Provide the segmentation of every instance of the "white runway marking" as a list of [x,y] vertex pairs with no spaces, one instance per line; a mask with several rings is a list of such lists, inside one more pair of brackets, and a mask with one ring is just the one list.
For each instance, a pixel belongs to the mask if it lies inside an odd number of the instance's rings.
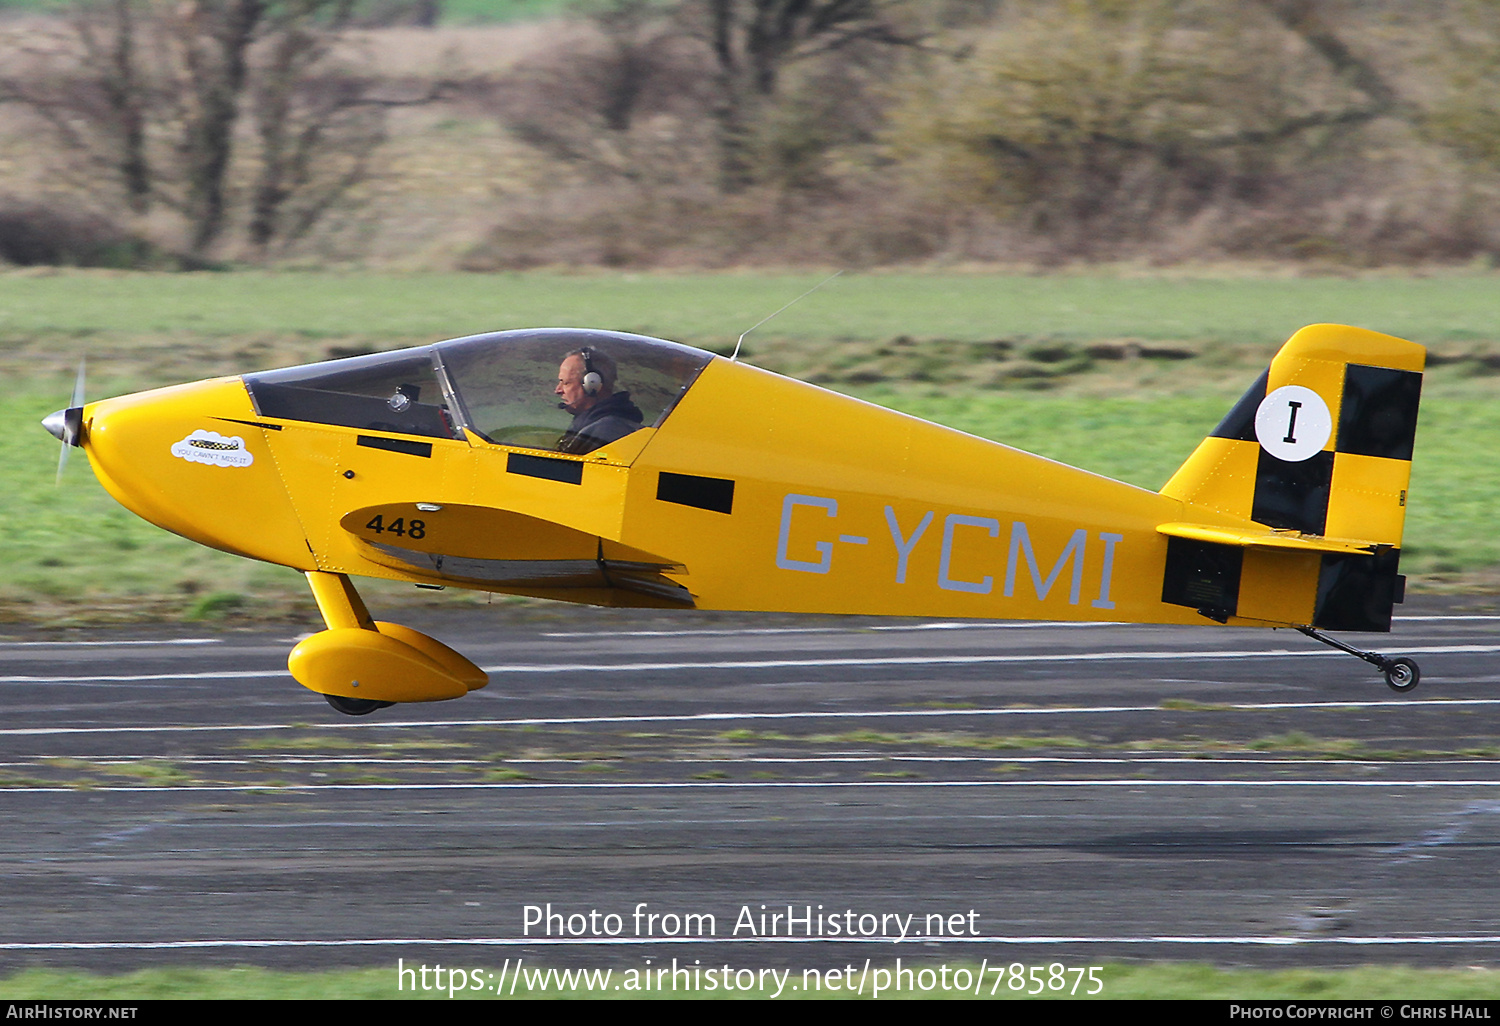
[[46,676],[24,675],[0,676],[0,684],[71,684],[130,683],[181,680],[257,679],[275,677],[291,677],[288,670],[247,670],[243,671],[219,671],[154,674],[126,674],[75,676]]
[[[981,665],[1019,663],[1134,661],[1195,661],[1260,658],[1349,657],[1343,653],[1329,649],[1291,650],[1287,649],[1186,651],[1172,650],[1023,654],[940,655],[747,660],[609,663],[505,664],[483,667],[485,673],[518,674],[651,672],[717,669],[769,670],[859,666]],[[183,672],[178,673],[65,676],[15,675],[0,677],[0,684],[66,684],[123,683],[174,680],[197,680],[286,678],[292,675],[284,670]],[[1500,645],[1468,645],[1411,646],[1399,650],[1408,655],[1500,653]]]
[[[1209,761],[1217,765],[1328,767],[1333,766],[1387,767],[1460,765],[1467,766],[1498,766],[1500,759],[1350,759],[1315,756],[1304,758],[1228,758],[1216,753],[1211,756],[1078,757],[1056,756],[935,756],[898,754],[797,757],[684,758],[673,761],[685,765],[781,764],[790,765],[836,763],[950,763],[1078,765],[1199,765]],[[614,762],[632,762],[629,758],[603,759],[518,759],[476,760],[471,765],[484,766],[517,765],[589,765]],[[383,765],[398,765],[402,763],[373,758],[353,761]],[[194,760],[173,759],[178,763],[189,763]],[[287,764],[290,760],[276,759],[278,763]]]
[[[1327,757],[1320,755],[1297,758],[1226,757],[1221,754],[1204,755],[1089,757],[1051,756],[937,756],[898,754],[860,754],[795,757],[784,756],[684,757],[662,760],[647,756],[645,761],[687,766],[753,764],[819,764],[916,762],[940,764],[966,763],[1113,765],[1169,764],[1180,765],[1225,764],[1267,766],[1327,767],[1332,766],[1394,767],[1421,766],[1500,766],[1500,759],[1468,758],[1412,759],[1366,759]],[[641,762],[630,756],[590,758],[429,759],[370,756],[307,756],[266,751],[254,758],[158,756],[118,756],[106,758],[84,755],[64,757],[83,760],[94,766],[156,766],[165,762],[186,766],[254,766],[272,762],[279,766],[303,765],[322,766],[375,765],[388,767],[411,766],[458,766],[488,768],[500,766],[562,766]],[[0,762],[3,769],[34,768],[34,762]]]
[[1268,780],[1170,779],[1156,780],[1133,777],[1118,779],[1044,780],[971,780],[949,781],[921,780],[793,781],[493,782],[422,782],[418,783],[183,785],[96,785],[83,790],[68,786],[30,786],[0,787],[0,795],[56,793],[86,796],[99,793],[254,792],[283,794],[305,792],[364,791],[473,791],[496,790],[516,791],[693,790],[786,790],[874,788],[967,788],[996,789],[1063,787],[1068,788],[1255,788],[1341,787],[1362,788],[1500,788],[1500,780],[1332,780],[1298,779]]
[[[638,672],[657,672],[688,669],[776,669],[859,666],[964,665],[1049,662],[1091,662],[1132,660],[1189,661],[1256,658],[1350,657],[1344,653],[1325,648],[1302,650],[1223,650],[1191,651],[1171,650],[1028,654],[891,656],[685,662],[599,663],[577,664],[506,664],[483,667],[485,673]],[[1474,645],[1413,646],[1401,649],[1402,654],[1468,654],[1500,652],[1500,645]],[[3,683],[11,678],[0,678]]]
[[748,628],[547,632],[541,636],[558,638],[619,637],[742,636],[821,633],[826,634],[856,634],[868,631],[903,632],[942,630],[993,629],[1075,628],[1122,626],[1123,622],[1099,621],[970,621],[966,622],[934,622],[915,625],[881,625],[784,628]]
[[1472,614],[1451,614],[1449,615],[1414,615],[1394,617],[1395,622],[1429,622],[1454,621],[1500,621],[1500,615]]
[[[948,621],[917,624],[767,628],[722,628],[666,630],[570,631],[544,632],[542,636],[556,638],[663,637],[706,636],[741,636],[824,633],[861,633],[866,631],[905,632],[942,630],[1067,628],[1111,627],[1129,625],[1121,621],[990,621]],[[1484,621],[1500,621],[1500,615],[1468,614],[1448,615],[1415,615],[1394,617],[1395,622]]]
[[108,641],[44,641],[0,642],[0,649],[35,647],[114,647],[137,646],[189,646],[221,644],[223,639],[213,638],[193,638],[187,639],[136,640]]
[[[540,636],[550,638],[668,637],[821,634],[858,634],[868,632],[912,632],[966,630],[1018,630],[1064,628],[1088,628],[1128,626],[1127,622],[1105,621],[941,621],[916,624],[767,628],[716,628],[671,630],[563,631],[542,632]],[[224,644],[223,638],[170,638],[153,640],[60,640],[0,641],[0,649],[25,648],[202,646]],[[1486,622],[1500,621],[1500,615],[1482,614],[1435,614],[1393,617],[1394,622],[1441,622],[1445,621]],[[293,644],[311,635],[304,634],[286,641]]]
[[494,718],[422,721],[331,722],[320,724],[299,723],[8,728],[0,729],[0,736],[39,736],[103,734],[310,730],[377,730],[385,728],[444,728],[484,726],[497,727],[556,725],[723,722],[769,720],[793,720],[1088,715],[1132,713],[1226,712],[1303,709],[1332,711],[1381,710],[1409,714],[1414,710],[1430,711],[1456,708],[1500,705],[1500,698],[1488,699],[1405,700],[1392,698],[1375,701],[1344,701],[1249,703],[1195,703],[1174,708],[1160,705],[946,709],[877,710],[867,711],[727,712],[693,714],[578,717]]

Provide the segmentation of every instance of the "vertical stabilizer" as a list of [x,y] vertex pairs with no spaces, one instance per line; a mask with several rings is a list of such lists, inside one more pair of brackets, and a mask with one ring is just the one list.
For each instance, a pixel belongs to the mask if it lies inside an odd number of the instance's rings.
[[1232,554],[1216,543],[1173,538],[1175,566],[1218,566],[1234,561],[1240,572],[1238,616],[1256,617],[1256,607],[1284,609],[1287,601],[1276,592],[1297,578],[1317,579],[1307,618],[1313,626],[1339,630],[1389,630],[1391,604],[1401,600],[1404,581],[1397,572],[1426,349],[1415,343],[1354,327],[1324,324],[1302,328],[1282,347],[1268,368],[1161,491],[1189,505],[1184,515],[1191,519],[1193,506],[1305,537],[1349,540],[1367,544],[1370,554],[1272,555],[1251,549]]

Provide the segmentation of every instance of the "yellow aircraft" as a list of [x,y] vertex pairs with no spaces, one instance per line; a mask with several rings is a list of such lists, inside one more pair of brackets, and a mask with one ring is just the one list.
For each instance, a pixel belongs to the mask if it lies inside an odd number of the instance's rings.
[[1425,351],[1420,345],[1358,328],[1327,324],[1302,328],[1159,493],[1131,486],[682,345],[645,336],[585,329],[514,330],[466,337],[409,349],[188,384],[84,404],[81,396],[43,422],[66,445],[83,446],[101,483],[118,501],[148,521],[207,546],[305,572],[327,628],[296,645],[288,660],[294,678],[353,716],[394,703],[449,700],[486,685],[486,675],[464,656],[412,628],[373,620],[349,579],[355,575],[614,606],[1294,628],[1377,665],[1397,692],[1417,686],[1417,664],[1351,648],[1321,631],[1387,631],[1405,585],[1397,571]]

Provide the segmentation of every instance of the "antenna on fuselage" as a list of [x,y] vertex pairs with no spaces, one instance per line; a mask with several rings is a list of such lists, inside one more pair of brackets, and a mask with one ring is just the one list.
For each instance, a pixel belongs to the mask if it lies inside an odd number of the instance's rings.
[[745,337],[753,331],[808,296],[817,291],[842,274],[844,270],[839,270],[833,274],[758,322],[740,335],[730,359],[735,362]]

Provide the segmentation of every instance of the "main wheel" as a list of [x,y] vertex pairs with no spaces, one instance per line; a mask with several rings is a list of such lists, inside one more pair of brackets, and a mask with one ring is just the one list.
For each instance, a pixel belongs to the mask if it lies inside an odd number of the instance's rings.
[[1385,671],[1385,676],[1388,686],[1398,693],[1407,693],[1416,687],[1420,680],[1420,672],[1417,664],[1411,659],[1402,657],[1392,660]]
[[394,702],[354,698],[325,694],[325,699],[332,708],[345,715],[356,716],[366,715],[379,709],[393,706]]

